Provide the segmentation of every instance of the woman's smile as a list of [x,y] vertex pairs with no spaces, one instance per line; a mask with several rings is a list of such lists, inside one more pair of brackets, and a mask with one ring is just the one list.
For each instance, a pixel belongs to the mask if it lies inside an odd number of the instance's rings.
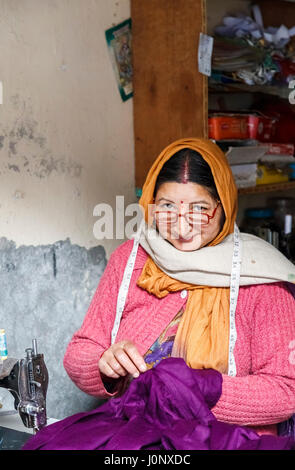
[[187,239],[180,237],[179,236],[179,241],[182,243],[188,243],[192,241],[194,237],[193,236]]
[[222,207],[218,200],[217,202],[205,187],[193,182],[184,183],[170,182],[164,182],[159,188],[155,196],[154,212],[153,216],[155,221],[158,232],[170,243],[176,248],[182,251],[193,251],[205,246],[215,239],[221,229],[220,224],[222,213]]

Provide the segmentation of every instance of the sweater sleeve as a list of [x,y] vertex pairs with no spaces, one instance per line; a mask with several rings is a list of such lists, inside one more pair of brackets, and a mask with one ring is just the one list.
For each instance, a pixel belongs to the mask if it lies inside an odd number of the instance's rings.
[[252,366],[250,375],[231,377],[223,374],[222,395],[212,411],[218,420],[235,424],[255,426],[275,424],[286,420],[295,413],[295,299],[284,283],[274,283],[255,287],[252,293],[255,307],[250,327],[251,337],[251,358]]
[[80,389],[86,393],[97,397],[104,398],[112,397],[117,394],[125,378],[119,379],[109,384],[105,383],[99,371],[98,362],[103,353],[111,344],[111,330],[114,322],[116,311],[116,303],[118,291],[118,277],[115,267],[116,261],[113,253],[109,260],[95,292],[81,327],[78,331],[75,332],[66,350],[63,363],[66,371],[71,379]]

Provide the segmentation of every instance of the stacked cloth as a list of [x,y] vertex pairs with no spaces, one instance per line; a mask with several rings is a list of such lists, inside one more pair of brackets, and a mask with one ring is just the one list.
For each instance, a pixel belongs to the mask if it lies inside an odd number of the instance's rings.
[[76,414],[43,428],[24,445],[23,450],[169,450],[295,450],[295,441],[290,437],[280,437],[269,435],[260,435],[248,428],[218,421],[210,410],[219,400],[222,389],[222,374],[214,369],[193,369],[187,366],[183,358],[170,358],[161,361],[157,366],[145,372],[131,382],[129,387],[121,397],[113,398],[94,410]]

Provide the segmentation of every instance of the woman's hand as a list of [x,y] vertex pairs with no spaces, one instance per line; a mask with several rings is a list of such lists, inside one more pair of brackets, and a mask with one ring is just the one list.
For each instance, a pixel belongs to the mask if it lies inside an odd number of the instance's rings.
[[118,378],[121,376],[125,376],[129,373],[134,377],[138,377],[141,372],[145,372],[147,368],[143,358],[138,351],[135,345],[131,341],[123,340],[114,344],[103,353],[99,360],[98,364],[100,372],[106,376],[112,378]]

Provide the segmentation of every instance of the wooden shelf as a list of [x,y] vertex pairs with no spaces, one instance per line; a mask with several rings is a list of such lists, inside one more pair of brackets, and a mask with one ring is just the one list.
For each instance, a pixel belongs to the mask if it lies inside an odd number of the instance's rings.
[[291,190],[295,190],[295,181],[288,181],[290,182],[280,183],[266,184],[262,185],[258,185],[254,187],[244,188],[240,188],[238,189],[238,193],[239,195],[248,194],[254,194],[268,192],[282,191]]
[[287,100],[292,90],[286,85],[285,87],[281,87],[266,85],[249,85],[241,83],[223,84],[212,83],[211,84],[209,80],[209,92],[227,92],[225,93],[232,92],[238,92],[257,93],[261,93],[270,95],[274,96],[278,96]]

